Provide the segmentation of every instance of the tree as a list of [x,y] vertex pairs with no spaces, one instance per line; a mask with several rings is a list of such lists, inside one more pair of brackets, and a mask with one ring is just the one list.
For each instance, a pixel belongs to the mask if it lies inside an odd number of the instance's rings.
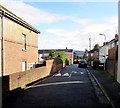
[[88,51],[88,49],[85,49],[85,53],[89,52]]
[[95,45],[93,49],[95,50],[99,49],[99,44],[95,44]]
[[65,63],[66,59],[65,56],[65,52],[63,51],[59,51],[51,50],[48,57],[46,58],[47,60],[51,59],[55,59],[55,62],[58,64]]
[[55,58],[59,55],[57,54],[58,52],[54,50],[51,50],[48,57]]

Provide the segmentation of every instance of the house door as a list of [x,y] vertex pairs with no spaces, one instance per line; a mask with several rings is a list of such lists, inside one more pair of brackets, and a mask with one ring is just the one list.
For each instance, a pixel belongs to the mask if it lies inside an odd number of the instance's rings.
[[22,63],[22,71],[25,71],[26,69],[26,62],[24,60]]

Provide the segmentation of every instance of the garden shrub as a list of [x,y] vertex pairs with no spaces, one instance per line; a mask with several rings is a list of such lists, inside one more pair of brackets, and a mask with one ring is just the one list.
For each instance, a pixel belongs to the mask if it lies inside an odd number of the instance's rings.
[[46,60],[53,59],[54,59],[56,64],[61,64],[65,63],[66,59],[65,56],[65,52],[63,51],[59,52],[54,50],[51,50],[49,55],[46,59]]
[[93,67],[94,69],[98,69],[99,67],[99,63],[101,62],[97,59],[96,59],[94,60],[93,61]]

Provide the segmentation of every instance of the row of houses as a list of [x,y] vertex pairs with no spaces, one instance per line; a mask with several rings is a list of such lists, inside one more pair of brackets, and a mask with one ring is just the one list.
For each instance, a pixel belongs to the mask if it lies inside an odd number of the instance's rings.
[[95,59],[100,61],[100,64],[103,64],[104,69],[105,69],[113,76],[114,76],[115,79],[117,79],[117,71],[118,67],[117,69],[118,63],[118,34],[115,34],[115,35],[114,39],[110,40],[110,41],[105,43],[104,41],[103,46],[101,46],[97,49],[94,49],[85,53],[84,58],[87,59],[90,57],[94,59],[95,61]]

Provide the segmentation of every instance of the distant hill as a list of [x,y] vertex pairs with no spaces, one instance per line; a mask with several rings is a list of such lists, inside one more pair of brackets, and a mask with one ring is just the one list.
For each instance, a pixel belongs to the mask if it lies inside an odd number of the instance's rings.
[[80,55],[84,55],[84,51],[74,50],[75,53],[79,56]]

